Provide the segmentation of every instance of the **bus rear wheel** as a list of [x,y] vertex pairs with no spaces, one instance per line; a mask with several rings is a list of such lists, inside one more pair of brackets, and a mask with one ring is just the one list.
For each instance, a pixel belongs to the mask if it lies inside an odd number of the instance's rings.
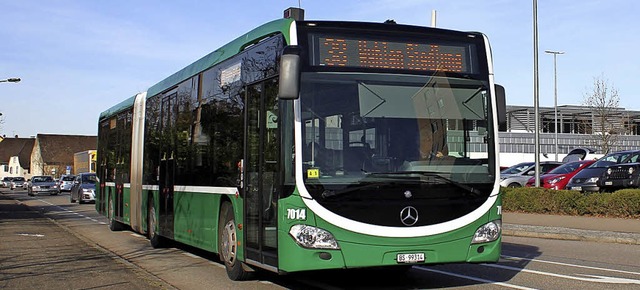
[[148,220],[147,224],[148,228],[147,231],[151,246],[154,248],[160,248],[164,246],[164,241],[162,237],[158,234],[157,229],[157,221],[158,223],[155,207],[153,201],[149,201],[148,210]]
[[[112,231],[121,231],[123,228],[122,224],[115,219],[115,212],[113,202],[110,197],[108,200],[109,221],[109,229]],[[79,198],[77,202],[82,203],[80,198]]]
[[237,259],[238,242],[236,232],[236,225],[233,210],[231,204],[228,202],[224,202],[221,208],[218,229],[218,249],[220,260],[224,263],[228,276],[231,280],[238,281],[247,280],[251,278],[252,272],[245,269],[243,263]]

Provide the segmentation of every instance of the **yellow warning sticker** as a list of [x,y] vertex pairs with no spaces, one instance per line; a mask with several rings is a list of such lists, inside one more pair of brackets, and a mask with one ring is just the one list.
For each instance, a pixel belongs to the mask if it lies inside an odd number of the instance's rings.
[[307,178],[311,178],[315,179],[319,178],[320,175],[319,170],[318,168],[311,168],[307,170]]

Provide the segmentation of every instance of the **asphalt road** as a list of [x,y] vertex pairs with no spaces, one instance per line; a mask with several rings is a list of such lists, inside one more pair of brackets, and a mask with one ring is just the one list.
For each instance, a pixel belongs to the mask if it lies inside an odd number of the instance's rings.
[[[214,255],[181,245],[160,249],[151,248],[146,238],[130,231],[110,232],[106,225],[106,219],[97,214],[91,204],[69,204],[68,195],[29,197],[24,193],[11,192],[1,189],[3,199],[19,200],[31,210],[14,212],[0,211],[0,288],[7,289],[86,289],[90,288],[123,289],[372,289],[503,288],[532,289],[640,289],[640,245],[575,241],[507,236],[503,237],[503,257],[498,264],[415,266],[405,275],[392,275],[387,271],[323,271],[280,276],[270,273],[261,273],[255,281],[237,282],[228,280],[224,269]],[[43,229],[31,232],[30,226]]]

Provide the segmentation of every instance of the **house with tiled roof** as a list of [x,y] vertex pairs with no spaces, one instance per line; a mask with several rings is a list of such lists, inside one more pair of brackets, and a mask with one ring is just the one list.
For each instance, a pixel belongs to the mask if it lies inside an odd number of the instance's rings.
[[35,139],[33,138],[3,138],[0,144],[0,179],[9,176],[23,176],[26,178],[30,177],[30,169],[31,153],[34,147]]
[[73,160],[74,154],[78,152],[97,149],[97,136],[73,135],[38,134],[31,154],[31,169],[32,175],[52,175],[56,178],[68,172],[72,173]]

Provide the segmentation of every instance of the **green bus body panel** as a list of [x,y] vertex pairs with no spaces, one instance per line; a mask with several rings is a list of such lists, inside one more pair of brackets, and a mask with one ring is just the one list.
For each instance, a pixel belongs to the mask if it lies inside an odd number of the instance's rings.
[[[355,268],[374,266],[386,266],[399,265],[396,261],[396,255],[400,253],[425,253],[426,260],[423,264],[430,264],[454,262],[498,262],[501,248],[501,238],[493,242],[481,244],[470,244],[476,230],[484,224],[492,220],[500,219],[497,206],[502,203],[499,197],[492,209],[480,218],[472,223],[459,229],[428,237],[400,238],[378,237],[350,232],[326,222],[307,209],[299,196],[293,194],[291,197],[281,200],[279,204],[278,254],[288,259],[279,259],[279,269],[288,272],[322,269]],[[301,223],[319,227],[332,233],[338,242],[341,250],[306,249],[299,246],[287,232],[292,225]],[[306,221],[287,219],[286,208],[306,209]],[[327,261],[320,258],[320,253],[330,253],[332,258]],[[483,248],[479,254],[478,247]]]
[[181,192],[174,192],[174,239],[179,242],[205,249],[209,251],[217,251],[217,227],[219,211],[220,195],[216,194]]
[[130,199],[130,188],[128,187],[123,187],[122,198],[123,196],[123,211],[121,223],[122,222],[126,224],[129,225],[131,224],[131,211],[130,204],[131,206]]
[[219,63],[236,55],[248,46],[255,43],[265,37],[278,33],[282,33],[289,44],[290,42],[290,36],[289,34],[290,24],[295,20],[291,19],[279,19],[267,23],[239,37],[220,48],[212,52],[172,75],[151,87],[147,92],[147,97],[151,97],[163,92],[171,88],[185,80]]
[[[242,199],[227,195],[209,193],[174,191],[174,240],[182,243],[216,253],[218,252],[218,229],[219,213],[223,199],[230,200],[236,214],[236,225],[242,224],[242,218],[238,213],[242,213]],[[237,231],[239,242],[243,239],[243,231]],[[239,246],[238,258],[243,259],[244,255]],[[159,195],[155,191],[154,196]]]

